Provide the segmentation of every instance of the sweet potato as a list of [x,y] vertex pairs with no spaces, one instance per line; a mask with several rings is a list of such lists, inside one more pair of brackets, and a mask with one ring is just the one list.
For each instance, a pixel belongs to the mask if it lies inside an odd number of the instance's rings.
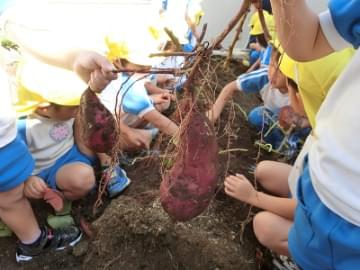
[[82,136],[85,143],[89,148],[98,153],[111,153],[114,148],[119,140],[119,135],[116,121],[114,117],[111,112],[106,109],[97,96],[92,90],[88,89],[83,93],[81,98],[80,105],[80,115],[82,130]]
[[187,127],[182,129],[180,136],[180,142],[179,151],[172,167],[164,176],[160,188],[160,198],[162,206],[172,219],[179,221],[185,221],[189,220],[203,212],[209,204],[214,195],[217,184],[218,174],[218,151],[217,140],[212,125],[204,115],[195,110],[191,114]]
[[285,106],[280,109],[279,114],[279,123],[282,128],[286,130],[290,129],[291,125],[294,128],[305,128],[310,126],[310,124],[307,119],[307,118],[302,116],[295,112],[293,108],[290,106]]

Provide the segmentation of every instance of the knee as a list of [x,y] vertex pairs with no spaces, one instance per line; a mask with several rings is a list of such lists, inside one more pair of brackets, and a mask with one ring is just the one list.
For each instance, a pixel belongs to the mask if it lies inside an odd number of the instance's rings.
[[263,112],[264,113],[263,107],[257,107],[250,111],[250,112],[248,115],[248,119],[249,123],[253,126],[258,130],[261,130],[264,122]]
[[271,244],[273,232],[270,230],[271,226],[269,223],[269,213],[265,211],[264,211],[255,215],[255,216],[253,220],[253,229],[256,237],[261,244],[267,247],[269,247]]
[[272,162],[266,161],[260,161],[256,167],[255,172],[255,176],[258,182],[262,183],[262,181],[268,177],[269,173],[271,173],[271,171],[269,171],[270,163]]
[[95,177],[94,172],[92,168],[84,168],[80,171],[82,172],[79,172],[78,181],[75,181],[76,189],[80,191],[85,195],[86,194],[94,187],[95,183]]
[[88,166],[81,166],[77,171],[76,175],[66,184],[64,186],[64,190],[74,194],[78,196],[84,196],[94,187],[95,183],[95,177],[94,172],[92,168]]

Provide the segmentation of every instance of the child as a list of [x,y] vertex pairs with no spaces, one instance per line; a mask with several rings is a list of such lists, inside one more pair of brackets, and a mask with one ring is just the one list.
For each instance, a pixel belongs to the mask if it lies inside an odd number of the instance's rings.
[[[297,194],[299,198],[299,203],[296,209],[294,224],[289,233],[289,250],[297,264],[304,269],[356,269],[360,263],[360,244],[358,240],[360,236],[360,207],[358,182],[360,174],[357,164],[359,160],[360,149],[358,143],[354,143],[353,134],[357,134],[360,130],[359,122],[357,116],[359,95],[358,86],[360,82],[357,73],[359,69],[360,55],[357,50],[352,61],[332,87],[316,116],[316,125],[314,131],[314,141],[307,156],[304,160],[303,170],[297,186]],[[339,50],[350,46],[358,47],[360,43],[358,34],[360,1],[351,1],[334,0],[329,2],[329,9],[318,17],[307,6],[306,1],[294,1],[290,6],[283,1],[272,1],[274,13],[276,17],[280,40],[291,57],[302,61],[315,59],[328,54],[335,50]],[[286,34],[290,31],[296,32],[297,38],[286,39]]]
[[201,5],[201,0],[182,0],[178,1],[172,0],[173,1],[168,0],[166,1],[162,1],[162,5],[160,11],[161,18],[165,26],[170,29],[179,40],[180,44],[182,45],[182,49],[186,52],[191,52],[195,47],[200,38],[200,35],[197,30],[197,27],[200,23],[201,19],[204,14]]
[[[262,32],[262,29],[258,13],[259,6],[259,2],[257,1],[252,1],[252,6],[254,9],[254,11],[250,19],[249,28],[250,26],[250,35],[248,44],[248,48],[250,49],[249,55],[250,65],[252,65],[259,59],[261,51],[259,51],[257,45],[256,36],[259,31]],[[271,14],[271,6],[269,2],[269,0],[262,0],[262,5],[264,17],[268,28],[271,35],[274,35],[275,27],[273,18]],[[275,39],[275,37],[271,38]]]
[[[93,187],[95,183],[95,176],[92,166],[96,159],[90,151],[78,141],[75,145],[74,135],[79,125],[75,120],[81,94],[87,86],[71,72],[50,66],[39,62],[33,59],[28,59],[19,67],[18,74],[19,80],[18,93],[27,94],[32,108],[27,108],[29,115],[24,119],[18,121],[18,132],[27,146],[35,161],[35,167],[31,175],[25,183],[24,193],[27,198],[47,200],[47,189],[58,190],[58,194],[71,201],[81,198],[87,194]],[[66,211],[56,218],[48,217],[48,223],[53,227],[60,227],[68,222],[72,224],[74,223],[70,215],[70,208],[66,207]],[[55,210],[62,213],[62,204]]]
[[[173,136],[177,133],[178,127],[175,123],[159,112],[170,104],[170,100],[173,98],[169,91],[156,87],[155,91],[150,91],[154,88],[149,89],[150,95],[144,84],[144,78],[150,75],[145,75],[126,73],[120,73],[119,78],[108,85],[105,90],[101,93],[100,98],[106,107],[121,119],[120,124],[122,147],[124,149],[130,149],[148,147],[151,141],[159,130],[168,135]],[[129,68],[134,70],[140,67],[155,65],[158,59],[150,58],[149,54],[155,52],[148,46],[144,46],[138,45],[138,51],[129,49],[125,52],[121,49],[124,45],[124,41],[114,36],[108,36],[106,39],[108,50],[107,54],[110,60],[113,61],[117,68]],[[138,138],[145,142],[145,144],[134,144],[127,132],[129,131],[136,133]],[[145,32],[143,35],[144,40],[143,44],[150,44],[154,43],[154,37]]]
[[[270,195],[257,191],[250,182],[244,175],[239,174],[228,176],[225,180],[225,192],[230,196],[265,210],[255,215],[253,222],[253,228],[256,236],[260,243],[281,255],[289,255],[287,238],[287,234],[293,222],[296,203],[293,187],[295,183],[295,176],[289,174],[296,174],[297,168],[300,164],[296,162],[293,169],[290,165],[283,163],[272,161],[262,161],[257,165],[255,173],[255,178],[260,184]],[[283,77],[290,81],[284,74],[288,74],[288,71],[293,69],[295,62],[288,58],[283,57],[280,64],[280,69]],[[307,153],[308,148],[311,144],[311,140],[307,140],[300,154],[298,160]],[[295,101],[299,113],[304,110],[301,104],[296,97],[292,97],[292,106]],[[289,92],[297,91],[297,85],[293,82],[287,84]]]
[[[167,28],[171,30],[178,39],[183,51],[188,52],[193,51],[200,39],[200,35],[197,30],[197,27],[200,23],[201,18],[204,14],[201,5],[201,0],[183,0],[179,1],[162,1],[162,6],[160,12],[162,22]],[[164,88],[177,91],[181,90],[186,80],[186,75],[176,76],[169,74],[162,74],[156,75],[154,74],[150,77],[153,78],[153,82],[161,88]],[[154,66],[157,68],[172,68],[176,69],[184,66],[185,60],[185,56],[170,56],[165,58],[162,62]],[[179,50],[170,40],[165,47],[164,50],[170,52]]]
[[[20,241],[17,245],[16,259],[18,262],[23,261],[29,261],[35,256],[49,250],[60,250],[70,245],[74,245],[81,239],[81,232],[76,227],[72,226],[52,231],[46,227],[40,228],[38,224],[28,201],[24,196],[24,182],[30,175],[34,166],[34,161],[24,143],[18,135],[16,130],[15,113],[11,106],[11,101],[10,94],[8,90],[7,78],[4,71],[0,70],[0,82],[2,91],[2,97],[0,100],[0,158],[1,162],[0,171],[0,219],[16,234]],[[104,82],[114,78],[114,74],[108,73],[110,64],[106,62],[104,58],[97,54],[81,51],[75,52],[71,52],[49,57],[42,55],[45,60],[59,64],[64,63],[68,67],[76,66],[79,72],[85,77],[90,78],[95,71],[98,75],[97,79],[94,78],[90,81],[94,89],[100,90],[104,86]]]
[[[264,106],[261,106],[254,109],[249,113],[249,122],[265,134],[275,121],[280,108],[289,104],[287,89],[284,76],[279,71],[276,67],[280,56],[280,53],[274,47],[271,57],[270,66],[266,66],[259,70],[240,75],[237,80],[229,83],[223,88],[210,111],[208,112],[209,118],[213,122],[217,120],[226,103],[233,95],[235,91],[242,91],[246,93],[260,93],[264,101]],[[274,145],[275,149],[282,140],[282,133],[279,129],[275,129],[264,138],[268,142]]]
[[[172,96],[170,93],[166,92],[150,95],[145,88],[142,75],[135,75],[131,76],[125,73],[119,74],[119,79],[109,84],[109,86],[104,90],[100,96],[102,101],[107,108],[115,113],[116,107],[115,101],[118,100],[119,112],[120,117],[123,124],[142,133],[147,142],[146,145],[150,145],[151,140],[156,136],[158,130],[168,135],[173,136],[177,133],[178,129],[177,125],[165,116],[161,114],[161,111],[169,106]],[[125,144],[122,148],[130,150],[135,148],[135,146],[129,142],[124,142]],[[146,129],[149,123],[151,124],[150,128]],[[118,98],[117,94],[120,89]]]
[[[326,94],[331,86],[329,80],[333,81],[334,76],[339,73],[339,69],[344,66],[351,52],[344,50],[319,60],[305,63],[297,63],[284,54],[279,68],[283,74],[287,76],[287,84],[291,103],[297,113],[302,116],[305,112],[302,102],[298,100],[299,92],[306,90],[310,92],[311,89],[315,96],[320,96],[324,93]],[[257,180],[266,191],[281,198],[288,198],[289,193],[293,199],[296,199],[296,187],[298,179],[302,172],[304,158],[308,153],[314,139],[311,134],[307,139],[293,166],[278,162],[270,161],[262,161],[257,166],[255,175]],[[254,218],[253,225],[256,236],[261,243],[280,254],[284,255],[288,254],[288,235],[290,228],[293,223],[293,218],[290,219],[283,214],[276,214],[273,209],[268,205],[264,211],[257,214]],[[252,188],[250,183],[243,179],[232,178],[234,189],[243,189],[243,185],[249,188],[251,192],[255,192]],[[304,82],[304,76],[310,79],[309,74],[319,79],[315,82]],[[311,111],[319,109],[319,106],[315,106],[316,102],[311,102],[309,106]],[[229,195],[242,200],[244,197],[236,195],[239,191],[234,191],[235,193],[228,192]],[[295,79],[301,77],[302,86],[299,87],[291,78]],[[259,205],[260,196],[256,202]],[[323,83],[320,87],[316,84]],[[297,77],[295,75],[297,69]]]
[[[317,60],[304,62],[295,62],[295,64],[292,71],[287,72],[286,76],[296,82],[299,88],[299,94],[303,102],[304,109],[312,127],[314,128],[316,124],[315,116],[318,111],[328,92],[332,85],[343,71],[350,61],[354,54],[355,50],[352,48],[348,48],[337,52],[334,52],[329,55]],[[289,56],[285,53],[283,60],[285,61]]]
[[[257,56],[257,60],[251,65],[247,71],[249,73],[253,71],[258,69],[260,70],[265,68],[269,65],[272,46],[269,46],[265,38],[264,32],[259,18],[257,13],[255,13],[255,19],[251,28],[250,33],[254,38],[254,42],[249,45],[252,50],[256,52]],[[274,21],[272,16],[265,13],[265,22],[272,36],[276,36],[275,31]],[[275,40],[275,37],[272,38]]]

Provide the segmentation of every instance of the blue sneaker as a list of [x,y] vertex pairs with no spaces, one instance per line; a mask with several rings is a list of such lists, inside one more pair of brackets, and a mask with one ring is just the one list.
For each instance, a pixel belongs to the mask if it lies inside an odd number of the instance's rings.
[[108,182],[107,189],[108,195],[111,199],[119,195],[130,185],[131,181],[127,176],[125,171],[118,166],[117,166],[112,169],[113,168],[107,168],[102,172],[107,175],[105,176],[110,178]]

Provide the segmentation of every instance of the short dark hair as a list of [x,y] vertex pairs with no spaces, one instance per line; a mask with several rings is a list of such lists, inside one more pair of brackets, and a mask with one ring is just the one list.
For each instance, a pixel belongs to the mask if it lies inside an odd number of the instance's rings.
[[291,78],[287,77],[287,82],[297,93],[298,91],[298,84],[293,80]]
[[268,45],[267,40],[266,42],[265,35],[263,34],[258,34],[260,35],[255,35],[255,37],[257,41],[262,47],[266,48]]

